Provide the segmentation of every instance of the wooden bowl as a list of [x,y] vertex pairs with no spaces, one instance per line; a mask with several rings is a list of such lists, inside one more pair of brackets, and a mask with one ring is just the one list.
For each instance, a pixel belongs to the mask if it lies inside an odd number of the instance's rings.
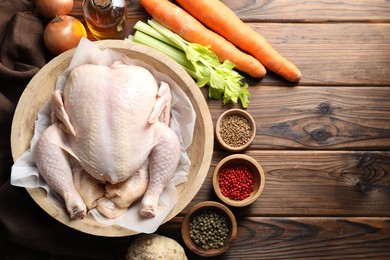
[[[193,80],[180,65],[162,53],[148,47],[128,41],[118,40],[104,40],[95,42],[98,47],[102,49],[110,48],[121,52],[134,59],[140,60],[152,66],[159,71],[168,75],[181,87],[190,100],[196,113],[196,119],[193,140],[195,140],[189,148],[188,153],[191,160],[191,167],[188,174],[188,181],[177,186],[179,200],[163,222],[170,220],[186,207],[200,189],[208,173],[213,151],[213,128],[211,116],[206,102],[203,95]],[[76,49],[73,49],[63,53],[52,60],[37,73],[30,82],[21,96],[15,112],[12,126],[11,141],[12,155],[15,162],[29,147],[32,136],[33,138],[34,125],[38,112],[43,104],[48,101],[54,89],[57,78],[68,66]],[[37,188],[27,188],[28,194],[50,215],[67,226],[89,234],[112,237],[133,235],[138,233],[122,227],[102,224],[96,221],[93,217],[89,216],[81,220],[71,220],[66,210],[49,199],[43,189]]]
[[[240,109],[229,109],[220,115],[216,123],[215,129],[215,133],[218,143],[226,150],[232,152],[239,152],[245,150],[253,141],[256,135],[256,124],[253,118],[247,111]],[[225,119],[234,116],[238,116],[238,118],[242,118],[246,119],[250,127],[250,131],[249,135],[245,133],[245,138],[241,138],[240,131],[232,131],[228,131],[224,130],[222,124]],[[235,125],[239,125],[236,122]]]
[[[224,205],[220,203],[212,201],[206,201],[197,204],[190,209],[186,214],[183,220],[181,227],[181,232],[184,242],[189,249],[193,252],[203,257],[211,257],[219,255],[227,251],[231,246],[236,239],[237,231],[237,222],[233,213]],[[205,210],[210,210],[223,216],[227,219],[229,227],[229,231],[227,239],[225,241],[223,246],[216,249],[204,249],[193,242],[190,236],[190,224],[193,218]]]
[[[212,182],[214,191],[221,201],[228,205],[236,207],[241,207],[246,206],[256,201],[263,191],[265,184],[265,177],[264,172],[260,164],[253,158],[247,155],[243,154],[233,154],[226,157],[219,162],[215,168],[213,173]],[[242,164],[247,166],[254,174],[254,189],[251,193],[247,198],[241,200],[237,200],[231,199],[227,197],[222,194],[219,182],[221,170],[225,167],[234,164]]]

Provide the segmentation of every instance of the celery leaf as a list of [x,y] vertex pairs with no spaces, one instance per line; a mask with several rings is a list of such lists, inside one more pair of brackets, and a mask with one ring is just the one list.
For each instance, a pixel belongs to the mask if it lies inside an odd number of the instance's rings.
[[[202,87],[208,84],[209,88],[208,93],[209,98],[216,99],[223,99],[223,104],[231,103],[236,104],[239,100],[244,108],[247,108],[249,103],[249,97],[248,84],[243,82],[244,77],[234,70],[235,64],[227,60],[221,63],[218,58],[218,57],[210,48],[210,46],[205,46],[195,43],[191,43],[185,40],[180,36],[152,19],[148,21],[149,27],[138,25],[138,30],[145,28],[144,33],[147,34],[152,27],[155,31],[150,33],[152,37],[158,36],[159,40],[164,40],[166,44],[170,44],[177,49],[178,52],[184,52],[185,56],[192,65],[191,72],[191,76],[195,79],[198,86]],[[187,64],[187,70],[190,68]],[[175,56],[180,57],[177,55],[170,55]]]

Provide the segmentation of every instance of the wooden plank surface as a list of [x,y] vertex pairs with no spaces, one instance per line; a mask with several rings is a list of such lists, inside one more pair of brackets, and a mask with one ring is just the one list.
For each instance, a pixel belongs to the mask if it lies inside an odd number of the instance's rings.
[[[257,127],[257,134],[253,143],[249,149],[311,149],[316,150],[323,149],[374,150],[372,149],[386,150],[390,149],[390,104],[389,100],[390,94],[390,87],[372,87],[368,86],[348,87],[298,86],[290,87],[251,85],[250,90],[250,104],[248,110],[254,117]],[[208,104],[211,110],[214,123],[222,112],[226,110],[226,106],[222,106],[220,101],[209,99]]]
[[[368,85],[373,86],[377,85],[386,86],[390,85],[390,58],[390,24],[345,23],[337,23],[333,24],[321,23],[284,24],[274,23],[250,24],[255,30],[263,35],[278,51],[291,60],[299,67],[303,75],[299,85],[337,85]],[[275,81],[275,77],[265,77],[262,83],[268,83],[268,79],[275,84],[279,85],[283,84],[281,80]]]
[[[289,218],[274,218],[254,217],[242,218],[237,219],[239,224],[236,241],[232,249],[225,254],[212,259],[251,259],[255,260],[262,259],[369,259],[388,259],[390,252],[389,241],[390,243],[390,218],[309,218],[305,217]],[[181,218],[175,218],[169,223],[162,226],[158,232],[163,235],[171,237],[182,243],[181,237],[176,234],[172,234],[171,230],[180,228]],[[187,256],[191,259],[203,259],[186,250]]]
[[[359,22],[389,22],[390,3],[386,0],[344,0],[340,1],[322,0],[264,0],[260,1],[248,0],[242,0],[238,1],[232,0],[221,0],[227,5],[243,20],[247,22],[301,22],[337,22],[342,21]],[[128,1],[128,17],[130,21],[144,19],[148,16],[139,4],[139,0]],[[81,13],[81,1],[76,0],[74,9],[72,13]]]
[[[244,208],[231,208],[237,216],[317,216],[330,217],[337,216],[341,217],[358,216],[373,217],[390,216],[390,177],[388,173],[390,166],[390,152],[366,151],[355,152],[341,151],[272,151],[250,150],[245,153],[256,159],[263,167],[266,179],[264,191],[256,203]],[[201,189],[191,203],[182,213],[183,214],[193,205],[205,200],[218,200],[212,189],[211,177],[216,164],[228,153],[215,149],[213,160],[208,176]]]
[[[390,59],[390,1],[384,0],[310,0],[266,0],[262,1],[244,0],[222,0],[242,19],[268,40],[278,51],[291,60],[301,69],[304,78],[295,86],[269,72],[264,79],[245,78],[250,85],[251,101],[248,111],[254,115],[258,130],[253,145],[245,152],[259,161],[265,170],[266,178],[265,190],[259,200],[251,206],[233,210],[237,217],[239,225],[237,240],[229,251],[216,259],[390,259]],[[180,235],[180,222],[189,208],[199,202],[207,200],[218,200],[211,187],[211,174],[218,161],[228,154],[215,143],[214,154],[208,175],[201,189],[191,203],[175,218],[161,227],[157,232],[175,239],[185,247]],[[128,1],[127,33],[132,33],[135,22],[149,18],[137,1]],[[214,123],[219,115],[232,106],[222,106],[220,101],[207,99],[207,89],[203,89]],[[122,259],[129,243],[134,237],[108,240],[118,253],[118,259]],[[82,21],[81,0],[75,0],[75,7],[72,13]],[[199,258],[186,250],[190,260]]]
[[221,0],[225,3],[230,6],[233,11],[243,20],[247,22],[253,21],[258,22],[270,21],[281,22],[337,22],[341,21],[360,22],[389,22],[390,2],[385,0],[344,0],[340,1],[320,0],[265,0],[261,1],[245,0],[241,1]]

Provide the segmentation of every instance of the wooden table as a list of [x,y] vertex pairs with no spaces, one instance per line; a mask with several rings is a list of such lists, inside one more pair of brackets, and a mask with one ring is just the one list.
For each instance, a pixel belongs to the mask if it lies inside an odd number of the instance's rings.
[[[345,0],[341,1],[275,0],[267,1],[223,0],[237,15],[265,37],[276,49],[300,68],[304,78],[295,86],[270,73],[261,80],[249,78],[251,98],[248,111],[254,116],[258,130],[254,142],[245,153],[255,158],[264,167],[266,178],[265,189],[261,197],[253,205],[243,208],[232,209],[239,223],[237,240],[229,251],[218,259],[333,259],[337,258],[350,259],[364,258],[375,259],[390,259],[390,27],[390,2],[385,0]],[[211,174],[218,161],[229,154],[220,149],[216,142],[208,176],[200,191],[187,208],[171,221],[165,224],[156,232],[175,239],[183,244],[180,234],[180,224],[189,207],[206,200],[219,200],[212,191]],[[127,31],[132,34],[134,22],[149,18],[137,1],[128,1]],[[207,100],[214,123],[219,115],[231,106],[223,106],[219,100]],[[132,238],[110,239],[119,255],[123,254]],[[80,0],[76,0],[72,14],[83,21]],[[189,260],[197,257],[188,252]]]

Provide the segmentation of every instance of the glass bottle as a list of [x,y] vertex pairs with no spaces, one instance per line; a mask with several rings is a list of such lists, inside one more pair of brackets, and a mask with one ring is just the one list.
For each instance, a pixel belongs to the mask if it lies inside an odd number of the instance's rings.
[[124,32],[125,20],[127,12],[126,0],[83,0],[83,12],[84,18],[89,29],[93,37],[99,40],[106,39],[122,39],[125,37]]

